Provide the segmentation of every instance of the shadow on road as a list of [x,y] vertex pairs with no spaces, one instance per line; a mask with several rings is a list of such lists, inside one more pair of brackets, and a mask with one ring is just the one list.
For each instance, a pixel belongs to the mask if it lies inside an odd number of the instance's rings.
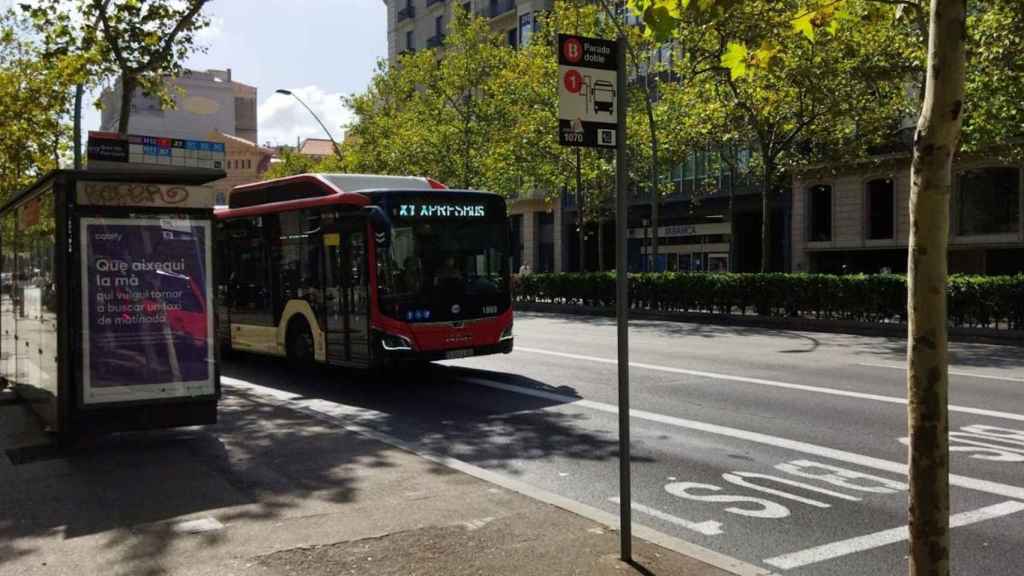
[[[90,439],[58,458],[17,465],[0,461],[0,551],[0,573],[52,553],[54,538],[66,542],[99,537],[103,542],[89,564],[108,566],[107,574],[161,576],[187,560],[180,555],[180,545],[217,547],[225,537],[218,530],[195,535],[181,529],[178,521],[212,516],[225,525],[253,520],[278,521],[294,516],[359,502],[367,471],[394,466],[394,448],[344,429],[349,420],[326,421],[274,404],[255,392],[236,386],[225,386],[217,425],[185,429],[117,434]],[[241,355],[222,365],[222,375],[294,393],[308,399],[325,399],[355,411],[352,421],[437,454],[450,456],[511,475],[521,474],[524,461],[553,458],[614,462],[618,456],[615,431],[584,427],[585,415],[558,409],[565,401],[506,392],[466,382],[475,378],[577,398],[576,390],[509,374],[434,365],[383,375],[336,369],[297,374],[278,359]],[[3,406],[3,427],[13,412],[31,418],[22,405]],[[453,473],[439,463],[423,467],[432,474]]]
[[[513,475],[521,474],[521,462],[536,459],[563,458],[593,461],[616,460],[619,454],[615,429],[602,430],[583,425],[589,416],[557,410],[565,401],[513,393],[473,384],[472,380],[484,380],[498,384],[551,393],[570,398],[580,398],[575,389],[569,386],[554,386],[525,376],[461,367],[427,364],[415,368],[378,373],[329,368],[302,375],[293,374],[281,362],[261,357],[245,357],[243,361],[229,363],[223,368],[225,376],[299,394],[306,398],[323,399],[363,411],[351,419],[351,423],[369,427],[441,456],[448,456]],[[448,470],[438,465],[438,473]]]

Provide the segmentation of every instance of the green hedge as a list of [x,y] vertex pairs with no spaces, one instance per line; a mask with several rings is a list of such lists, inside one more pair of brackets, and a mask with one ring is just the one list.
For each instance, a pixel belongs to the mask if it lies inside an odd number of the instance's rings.
[[[631,307],[649,310],[730,314],[754,313],[767,316],[849,320],[865,322],[906,322],[906,278],[896,274],[860,275],[690,273],[636,273],[629,276]],[[973,276],[955,275],[950,277],[948,288],[949,321],[955,326],[1008,328],[1024,331],[1024,276]],[[615,275],[611,272],[576,274],[533,274],[514,278],[514,292],[517,302],[545,302],[586,306],[611,307],[615,302]]]

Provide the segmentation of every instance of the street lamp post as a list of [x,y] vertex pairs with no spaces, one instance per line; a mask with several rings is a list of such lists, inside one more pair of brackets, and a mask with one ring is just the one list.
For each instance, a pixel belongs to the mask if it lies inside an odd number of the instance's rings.
[[327,135],[331,142],[335,153],[338,159],[342,161],[342,155],[339,147],[330,132],[324,124],[311,108],[301,99],[291,91],[283,89],[277,89],[276,92],[283,95],[294,97],[313,117],[318,123]]

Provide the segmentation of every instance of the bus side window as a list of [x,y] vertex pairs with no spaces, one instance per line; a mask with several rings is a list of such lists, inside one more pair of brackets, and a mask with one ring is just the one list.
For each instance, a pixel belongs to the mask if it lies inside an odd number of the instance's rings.
[[232,222],[229,228],[229,257],[231,261],[229,276],[226,281],[232,318],[232,322],[242,324],[269,325],[273,323],[269,294],[266,241],[261,217],[239,219]]

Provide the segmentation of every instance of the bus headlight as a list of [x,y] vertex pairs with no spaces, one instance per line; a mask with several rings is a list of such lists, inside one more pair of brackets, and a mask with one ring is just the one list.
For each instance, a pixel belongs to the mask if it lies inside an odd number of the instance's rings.
[[513,339],[513,325],[509,324],[503,331],[500,336],[499,341],[504,341]]
[[399,335],[384,333],[381,338],[381,342],[385,351],[409,351],[413,350],[411,341],[406,337]]

